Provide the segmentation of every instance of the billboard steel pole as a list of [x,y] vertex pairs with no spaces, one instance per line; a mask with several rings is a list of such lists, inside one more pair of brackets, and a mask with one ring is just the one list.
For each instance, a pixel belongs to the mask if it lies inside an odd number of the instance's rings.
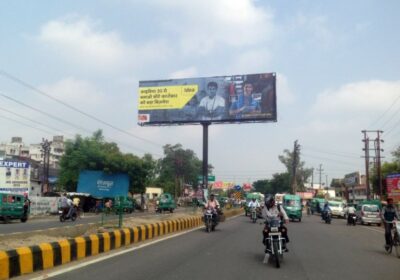
[[208,128],[210,124],[210,122],[202,122],[203,132],[203,163],[202,167],[203,185],[203,189],[209,188],[208,187]]

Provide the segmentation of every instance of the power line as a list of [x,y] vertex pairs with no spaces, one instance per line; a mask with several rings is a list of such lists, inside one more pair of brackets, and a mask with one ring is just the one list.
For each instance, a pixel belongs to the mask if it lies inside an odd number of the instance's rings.
[[135,138],[143,141],[149,143],[158,147],[163,146],[160,144],[152,141],[138,136],[111,124],[99,118],[85,112],[55,97],[50,95],[28,83],[10,74],[3,70],[0,70],[0,75],[2,75],[12,80],[17,83],[34,91],[35,92],[40,94],[56,102],[65,106],[70,109],[83,115],[91,119],[101,123],[107,126],[125,134]]
[[2,115],[0,115],[1,118],[6,119],[11,121],[22,125],[39,131],[44,132],[47,134],[52,135],[53,133],[43,129],[29,125],[25,123],[19,121]]
[[320,159],[325,160],[327,160],[331,162],[336,163],[334,162],[344,165],[342,164],[346,165],[353,166],[355,165],[348,162],[340,161],[334,159],[323,157],[310,156],[310,155],[303,154],[303,156],[307,157],[322,160]]
[[[93,132],[89,130],[82,127],[76,125],[63,119],[43,111],[32,106],[26,104],[9,96],[5,94],[0,91],[0,96],[1,96],[14,102],[30,109],[38,112],[58,121],[69,125],[82,131],[84,131],[90,134],[94,133]],[[110,140],[114,142],[122,144],[121,146],[124,146],[129,148],[135,150],[145,153],[149,153],[149,152],[142,149],[141,149],[128,145],[109,137],[106,137]],[[162,155],[155,153],[151,153],[157,156],[162,157]],[[25,125],[27,124],[24,124],[20,122],[21,124]]]
[[58,117],[48,113],[29,105],[24,103],[9,96],[0,91],[0,96],[1,96],[18,104],[23,106],[40,113],[45,115],[51,118],[68,125],[78,129],[82,131],[88,132],[90,135],[92,132],[82,127],[76,125],[70,122]]
[[348,155],[331,152],[315,149],[310,148],[302,146],[306,149],[304,150],[309,150],[310,152],[314,152],[326,154],[332,155],[340,157],[350,158],[354,159],[357,158],[358,160],[359,156],[355,156],[355,153],[354,156]]
[[49,128],[55,131],[57,131],[63,134],[67,134],[73,137],[74,137],[74,135],[60,130],[56,128],[50,126],[42,123],[36,120],[34,120],[30,118],[17,113],[0,107],[0,110],[4,111],[30,121],[37,124],[41,125],[41,126]]
[[[400,101],[400,94],[395,100],[389,107],[377,120],[372,123],[369,127],[373,127],[371,126],[379,122],[384,116],[384,115],[388,113],[392,107],[396,104],[399,99]],[[389,120],[384,123],[382,127],[383,130],[383,128],[387,123],[389,121],[392,119],[397,112],[396,111],[394,115],[393,113],[392,115],[389,119]]]

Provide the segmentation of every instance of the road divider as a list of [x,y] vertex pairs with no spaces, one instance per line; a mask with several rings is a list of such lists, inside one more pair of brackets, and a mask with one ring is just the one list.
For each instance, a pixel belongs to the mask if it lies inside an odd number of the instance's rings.
[[[192,217],[174,219],[156,222],[143,225],[84,236],[60,240],[56,242],[46,243],[42,243],[38,245],[20,248],[4,251],[0,251],[0,280],[23,275],[65,264],[91,256],[95,256],[101,253],[165,235],[202,226],[202,215],[196,215]],[[232,217],[243,213],[243,208],[228,210],[225,213],[225,217]]]

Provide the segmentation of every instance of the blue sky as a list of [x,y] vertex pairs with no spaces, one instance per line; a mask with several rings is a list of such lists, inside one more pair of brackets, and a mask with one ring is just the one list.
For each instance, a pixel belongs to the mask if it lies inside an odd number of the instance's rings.
[[[275,172],[284,171],[284,166],[277,160],[283,149],[292,149],[294,140],[298,139],[302,149],[302,158],[308,167],[324,166],[324,178],[342,177],[349,172],[365,170],[362,155],[361,129],[383,129],[385,157],[390,158],[390,151],[400,143],[400,101],[396,102],[400,92],[400,36],[399,1],[258,1],[244,0],[162,1],[108,0],[86,1],[0,1],[0,69],[69,104],[151,142],[147,142],[117,131],[66,108],[0,74],[0,92],[65,119],[77,126],[71,126],[17,104],[0,96],[0,106],[24,116],[20,117],[0,109],[1,142],[7,141],[13,136],[23,136],[25,143],[37,143],[44,137],[62,133],[69,137],[77,133],[87,136],[90,131],[102,128],[107,139],[118,142],[124,151],[141,155],[148,151],[157,157],[162,154],[162,145],[180,143],[186,148],[193,149],[201,159],[202,130],[200,126],[158,127],[140,127],[136,126],[138,80],[144,80],[269,72],[276,72],[278,76],[278,122],[264,124],[214,125],[210,127],[209,160],[214,166],[217,179],[241,183],[269,177]],[[50,130],[48,134],[11,121],[7,117],[34,126],[29,117],[60,130],[56,131],[36,125],[43,129]]]

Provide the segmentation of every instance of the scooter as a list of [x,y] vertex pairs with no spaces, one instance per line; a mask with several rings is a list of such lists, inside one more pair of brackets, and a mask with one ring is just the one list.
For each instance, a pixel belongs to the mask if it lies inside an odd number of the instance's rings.
[[76,220],[77,216],[76,210],[74,208],[71,215],[72,216],[67,216],[68,214],[68,210],[63,210],[65,211],[61,210],[59,212],[60,216],[59,217],[60,222],[65,222],[66,220],[70,220],[74,222]]

